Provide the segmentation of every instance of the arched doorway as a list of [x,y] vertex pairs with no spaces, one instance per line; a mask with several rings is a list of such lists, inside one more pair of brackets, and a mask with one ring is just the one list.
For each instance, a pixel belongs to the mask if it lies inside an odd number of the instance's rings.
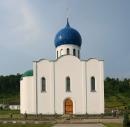
[[65,110],[64,108],[65,114],[73,114],[73,103],[71,99],[69,98],[67,98],[64,103],[64,106]]

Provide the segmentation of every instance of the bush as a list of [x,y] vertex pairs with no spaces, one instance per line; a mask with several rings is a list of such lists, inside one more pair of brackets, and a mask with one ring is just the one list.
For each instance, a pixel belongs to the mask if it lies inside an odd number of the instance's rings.
[[129,122],[129,118],[128,113],[126,110],[124,113],[123,126],[124,127],[128,127]]
[[104,116],[112,116],[112,112],[106,112],[105,111]]
[[130,110],[130,103],[128,106],[128,110]]

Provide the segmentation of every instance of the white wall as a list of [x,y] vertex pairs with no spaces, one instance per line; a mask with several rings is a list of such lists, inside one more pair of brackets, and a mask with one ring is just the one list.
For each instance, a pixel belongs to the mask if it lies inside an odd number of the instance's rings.
[[23,78],[20,82],[20,111],[22,114],[26,112],[26,113],[30,114],[34,114],[35,112],[34,97],[35,96],[34,92],[33,77],[34,76],[31,76],[27,77],[23,77]]
[[[90,114],[99,114],[104,113],[104,80],[103,65],[103,61],[101,61],[94,59],[89,59],[86,63],[87,82],[87,113]],[[91,90],[91,77],[94,76],[95,78],[95,90],[97,91],[93,92]]]
[[[84,70],[82,69],[85,65],[76,57],[74,56],[68,55],[63,57],[62,57],[58,59],[55,63],[55,110],[57,114],[64,114],[64,100],[67,98],[71,98],[73,102],[73,113],[76,114],[85,114],[86,112],[86,103],[85,88],[85,79],[83,78],[84,76]],[[66,92],[66,88],[65,87],[66,85],[65,80],[68,75],[70,77],[71,87],[71,92]]]
[[[37,94],[38,92],[37,96],[38,94],[37,100],[38,98],[38,113],[49,114],[54,114],[54,67],[53,62],[51,62],[47,60],[42,60],[38,62],[37,63]],[[45,77],[46,81],[46,92],[41,92],[41,78],[44,77]]]
[[[64,102],[66,98],[70,98],[73,102],[73,114],[99,114],[104,113],[104,78],[103,61],[101,61],[94,59],[90,59],[86,61],[81,61],[77,57],[70,55],[59,57],[56,61],[40,60],[36,62],[33,62],[33,77],[23,77],[23,80],[21,80],[20,87],[20,93],[21,113],[40,114],[38,113],[47,114],[64,114]],[[92,76],[94,76],[96,80],[96,92],[91,92],[90,85],[91,87],[91,80],[90,80]],[[70,77],[71,85],[71,92],[66,92],[66,87],[65,80],[68,75]],[[41,92],[41,80],[42,76],[46,78],[46,92]]]
[[[76,51],[76,55],[78,58],[78,50],[79,52],[79,59],[80,57],[80,47],[75,45],[70,44],[67,44],[59,46],[56,48],[56,58],[60,57],[64,55],[67,55],[67,49],[68,47],[70,51],[70,55],[73,55],[73,49],[77,50]],[[58,57],[57,54],[57,50],[58,52]]]

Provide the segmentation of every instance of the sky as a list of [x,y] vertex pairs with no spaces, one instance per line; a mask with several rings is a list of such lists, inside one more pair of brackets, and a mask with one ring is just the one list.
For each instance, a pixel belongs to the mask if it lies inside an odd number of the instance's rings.
[[104,60],[104,69],[105,77],[109,76],[115,78],[130,78],[130,0],[0,0],[0,75],[8,75],[12,74],[23,73],[27,70],[32,68],[32,61],[37,60],[42,58],[54,60],[55,58],[55,52],[54,39],[57,32],[61,29],[65,27],[66,23],[66,18],[68,15],[70,26],[79,31],[82,37],[81,55],[81,59],[84,60],[91,58],[96,58]]

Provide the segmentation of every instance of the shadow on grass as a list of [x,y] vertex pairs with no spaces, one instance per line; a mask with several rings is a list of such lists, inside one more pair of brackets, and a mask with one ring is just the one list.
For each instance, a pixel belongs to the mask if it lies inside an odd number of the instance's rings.
[[123,125],[119,123],[105,123],[103,124],[107,127],[123,127]]

